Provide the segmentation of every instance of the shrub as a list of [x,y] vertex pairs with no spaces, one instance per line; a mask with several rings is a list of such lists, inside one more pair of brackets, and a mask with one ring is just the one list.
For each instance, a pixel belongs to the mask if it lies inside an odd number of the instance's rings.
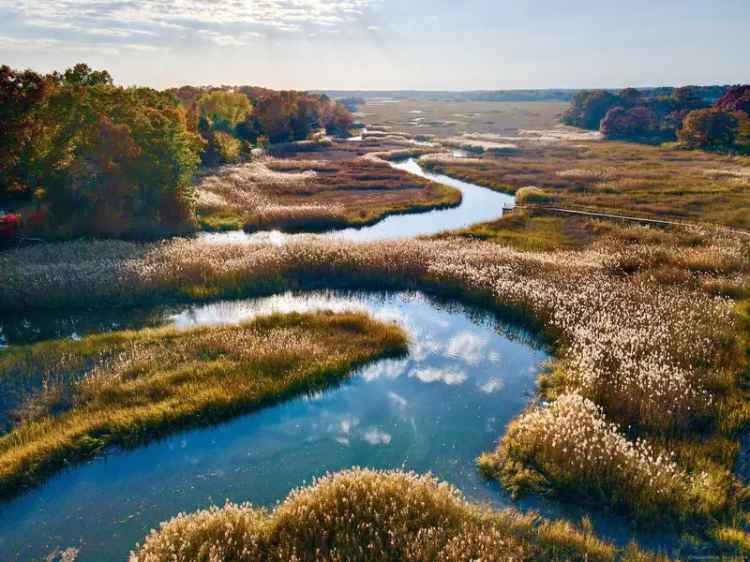
[[600,129],[603,135],[608,138],[631,139],[646,139],[653,136],[657,129],[658,121],[657,115],[649,108],[642,106],[637,106],[630,109],[626,109],[621,107],[617,107],[610,109],[602,120],[600,125]]
[[553,201],[553,197],[539,187],[533,186],[527,186],[519,189],[515,192],[516,202],[519,203],[543,204]]
[[731,112],[741,111],[747,114],[750,114],[750,85],[739,85],[732,88],[713,105],[718,111]]
[[204,157],[204,163],[211,165],[237,163],[240,159],[242,147],[242,142],[231,135],[221,130],[217,130],[210,133],[208,145]]

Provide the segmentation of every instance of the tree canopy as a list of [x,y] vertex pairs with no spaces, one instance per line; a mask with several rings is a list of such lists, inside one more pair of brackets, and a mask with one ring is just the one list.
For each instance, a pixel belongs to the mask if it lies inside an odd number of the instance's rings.
[[[601,131],[606,138],[651,142],[659,142],[677,140],[685,147],[722,151],[747,152],[748,146],[746,130],[750,108],[750,84],[728,88],[687,86],[669,90],[667,95],[657,91],[655,96],[648,91],[628,88],[617,93],[599,90],[578,92],[573,98],[570,107],[563,116],[563,122],[574,126]],[[712,107],[709,102],[711,96],[716,100]],[[718,96],[718,91],[723,91],[723,95]]]
[[87,234],[111,236],[136,236],[186,230],[193,224],[193,178],[203,144],[200,138],[188,129],[184,110],[171,95],[146,88],[123,88],[114,86],[107,71],[95,71],[84,65],[78,65],[60,74],[40,75],[31,71],[17,72],[5,66],[0,69],[3,121],[12,125],[0,130],[0,201],[25,200],[37,207],[36,225],[47,234],[66,237]]

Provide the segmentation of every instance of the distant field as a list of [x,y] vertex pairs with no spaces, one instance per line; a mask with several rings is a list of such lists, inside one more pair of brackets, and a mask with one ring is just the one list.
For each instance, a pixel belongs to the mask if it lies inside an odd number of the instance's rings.
[[520,129],[531,129],[548,128],[555,125],[559,116],[569,104],[561,102],[450,102],[444,101],[371,99],[354,115],[357,119],[374,126],[382,125],[414,135],[436,135],[442,137],[471,132],[503,134],[512,133]]

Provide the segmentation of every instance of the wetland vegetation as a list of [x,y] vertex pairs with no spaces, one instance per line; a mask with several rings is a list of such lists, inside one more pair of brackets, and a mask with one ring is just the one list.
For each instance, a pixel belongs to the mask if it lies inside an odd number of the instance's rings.
[[[552,359],[539,373],[535,392],[497,432],[498,442],[477,453],[475,470],[519,499],[508,511],[479,507],[448,484],[407,472],[351,469],[277,495],[276,509],[237,502],[170,517],[129,555],[134,562],[177,560],[641,560],[698,555],[744,557],[750,550],[750,489],[738,463],[750,413],[748,390],[750,339],[750,159],[743,152],[746,114],[732,117],[731,146],[696,141],[707,118],[682,112],[746,113],[746,89],[703,90],[710,102],[681,91],[575,95],[566,120],[589,127],[597,117],[605,137],[554,123],[562,107],[554,102],[424,101],[357,100],[355,114],[323,95],[247,88],[183,88],[167,92],[115,88],[109,76],[79,65],[62,75],[21,74],[2,67],[6,90],[16,94],[18,116],[1,146],[26,138],[3,161],[3,194],[23,214],[36,208],[22,229],[60,239],[91,233],[110,237],[21,246],[0,252],[0,311],[21,317],[34,311],[96,310],[235,299],[312,289],[413,290],[478,305],[524,327],[551,348]],[[0,353],[1,423],[0,492],[12,497],[68,465],[195,427],[214,424],[345,380],[354,370],[379,358],[426,353],[408,330],[362,312],[322,310],[260,316],[242,323],[185,329],[159,325],[22,344],[12,341]],[[330,234],[334,229],[375,224],[388,215],[469,206],[458,190],[417,174],[423,169],[514,196],[518,206],[509,214],[500,206],[464,228],[441,233],[440,212],[429,216],[439,234],[412,240],[408,229],[364,243]],[[236,244],[228,238],[165,238],[149,242],[126,241],[137,233],[193,233],[198,229],[326,233]],[[27,140],[71,103],[94,109],[69,127],[63,156]],[[666,538],[649,543],[656,555],[606,530],[601,514],[632,526],[636,541],[655,528]],[[412,376],[428,384],[461,385],[468,375],[431,366]],[[611,131],[643,117],[642,106],[660,116],[649,130],[633,139]],[[531,513],[520,502],[529,497],[553,498],[552,519]],[[167,160],[179,164],[167,183],[141,181]],[[566,519],[564,505],[581,506],[593,519]],[[393,437],[373,428],[368,442],[388,447]],[[367,124],[357,138],[343,138],[355,118]],[[181,219],[162,231],[172,206],[178,205]],[[73,193],[83,205],[60,221]],[[152,159],[161,150],[177,150],[181,159]],[[152,196],[159,213],[143,214],[143,201]],[[31,163],[52,175],[24,175]],[[492,393],[503,383],[490,379],[483,382]],[[125,187],[138,195],[121,205]]]

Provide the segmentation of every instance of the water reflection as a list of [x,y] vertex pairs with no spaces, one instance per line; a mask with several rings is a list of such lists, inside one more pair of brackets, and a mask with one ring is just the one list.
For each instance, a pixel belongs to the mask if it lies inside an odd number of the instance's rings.
[[379,361],[360,370],[350,381],[334,389],[309,395],[219,426],[181,433],[133,451],[112,451],[97,460],[70,469],[13,501],[0,505],[0,559],[41,557],[56,547],[81,547],[80,561],[120,560],[155,525],[179,512],[193,510],[228,499],[270,505],[315,476],[356,465],[380,468],[403,468],[432,473],[457,485],[472,498],[507,506],[511,500],[479,476],[473,463],[477,455],[493,446],[508,422],[524,408],[533,392],[537,368],[548,355],[518,328],[507,329],[492,316],[458,304],[444,305],[418,293],[377,294],[369,293],[317,292],[305,295],[290,293],[267,298],[159,309],[161,320],[182,327],[240,322],[271,311],[366,310],[376,317],[400,322],[412,337],[412,353],[405,359]]

